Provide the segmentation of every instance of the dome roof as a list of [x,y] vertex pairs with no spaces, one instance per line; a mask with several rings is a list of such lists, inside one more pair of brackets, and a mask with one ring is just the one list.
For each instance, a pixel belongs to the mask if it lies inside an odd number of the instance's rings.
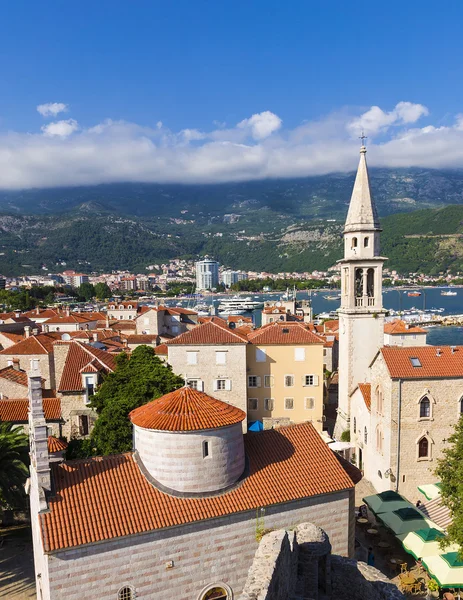
[[64,450],[68,447],[67,443],[53,436],[49,436],[47,441],[48,443],[48,452],[51,453],[59,452]]
[[204,393],[188,387],[183,387],[148,403],[132,411],[129,416],[133,424],[143,428],[164,431],[194,431],[219,428],[232,425],[241,422],[246,418],[246,414],[239,408],[216,399]]

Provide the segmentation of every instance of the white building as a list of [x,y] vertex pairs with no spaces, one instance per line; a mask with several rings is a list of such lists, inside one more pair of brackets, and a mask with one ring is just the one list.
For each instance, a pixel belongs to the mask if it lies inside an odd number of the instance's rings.
[[209,290],[217,287],[219,283],[219,262],[209,259],[205,259],[195,263],[196,273],[196,290]]
[[240,271],[226,270],[221,273],[221,280],[226,287],[230,287],[234,284],[242,280],[247,280],[248,278],[247,273]]
[[385,258],[380,256],[380,227],[375,205],[371,195],[366,160],[366,149],[363,145],[360,150],[360,159],[344,230],[344,258],[339,262],[341,269],[341,306],[339,310],[339,399],[335,433],[336,437],[349,428],[350,412],[350,395],[360,382],[366,381],[369,366],[379,349],[383,344],[385,311],[382,305],[382,269]]

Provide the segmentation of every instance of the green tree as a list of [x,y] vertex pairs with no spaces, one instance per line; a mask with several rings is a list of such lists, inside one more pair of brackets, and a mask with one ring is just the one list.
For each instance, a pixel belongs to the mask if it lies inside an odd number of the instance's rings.
[[184,384],[183,379],[174,374],[169,366],[164,364],[155,354],[152,347],[143,345],[136,348],[132,353],[130,358],[124,353],[116,357],[116,368],[114,372],[109,374],[93,398],[92,405],[99,415],[91,436],[92,446],[98,454],[109,454],[132,450],[132,426],[128,417],[129,413],[134,409],[146,403],[178,388]]
[[100,299],[106,299],[111,297],[112,295],[111,289],[109,287],[106,283],[97,283],[94,287],[95,296]]
[[452,521],[447,530],[447,535],[442,542],[442,546],[444,547],[452,543],[458,544],[463,550],[463,504],[462,500],[463,496],[463,417],[460,417],[453,433],[448,440],[449,445],[443,452],[443,457],[438,460],[438,466],[435,473],[441,482],[441,496],[443,504],[449,508],[452,516]]
[[87,282],[84,282],[79,286],[78,291],[78,296],[84,300],[87,301],[91,300],[95,295],[95,289],[93,285]]
[[25,499],[24,484],[28,476],[29,448],[28,436],[20,429],[14,427],[13,423],[7,422],[0,422],[0,507],[18,507],[22,505]]

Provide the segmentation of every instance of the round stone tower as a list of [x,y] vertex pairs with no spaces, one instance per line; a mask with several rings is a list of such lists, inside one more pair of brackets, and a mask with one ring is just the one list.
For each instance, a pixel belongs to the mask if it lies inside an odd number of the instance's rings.
[[244,471],[245,465],[244,445],[241,422],[246,418],[246,414],[238,408],[211,397],[204,393],[187,387],[183,387],[132,411],[129,416],[134,427],[134,446],[144,467],[157,483],[174,492],[194,495],[221,491],[236,483]]

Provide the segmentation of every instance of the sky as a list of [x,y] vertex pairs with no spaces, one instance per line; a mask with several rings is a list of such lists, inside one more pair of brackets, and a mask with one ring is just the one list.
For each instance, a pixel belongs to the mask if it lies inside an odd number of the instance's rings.
[[82,0],[78,2],[14,0],[0,6],[0,189],[15,189],[128,181],[201,183],[315,175],[354,169],[358,159],[359,135],[365,131],[370,166],[463,168],[463,3],[459,0],[366,2],[362,0],[293,0],[286,2],[271,0]]

